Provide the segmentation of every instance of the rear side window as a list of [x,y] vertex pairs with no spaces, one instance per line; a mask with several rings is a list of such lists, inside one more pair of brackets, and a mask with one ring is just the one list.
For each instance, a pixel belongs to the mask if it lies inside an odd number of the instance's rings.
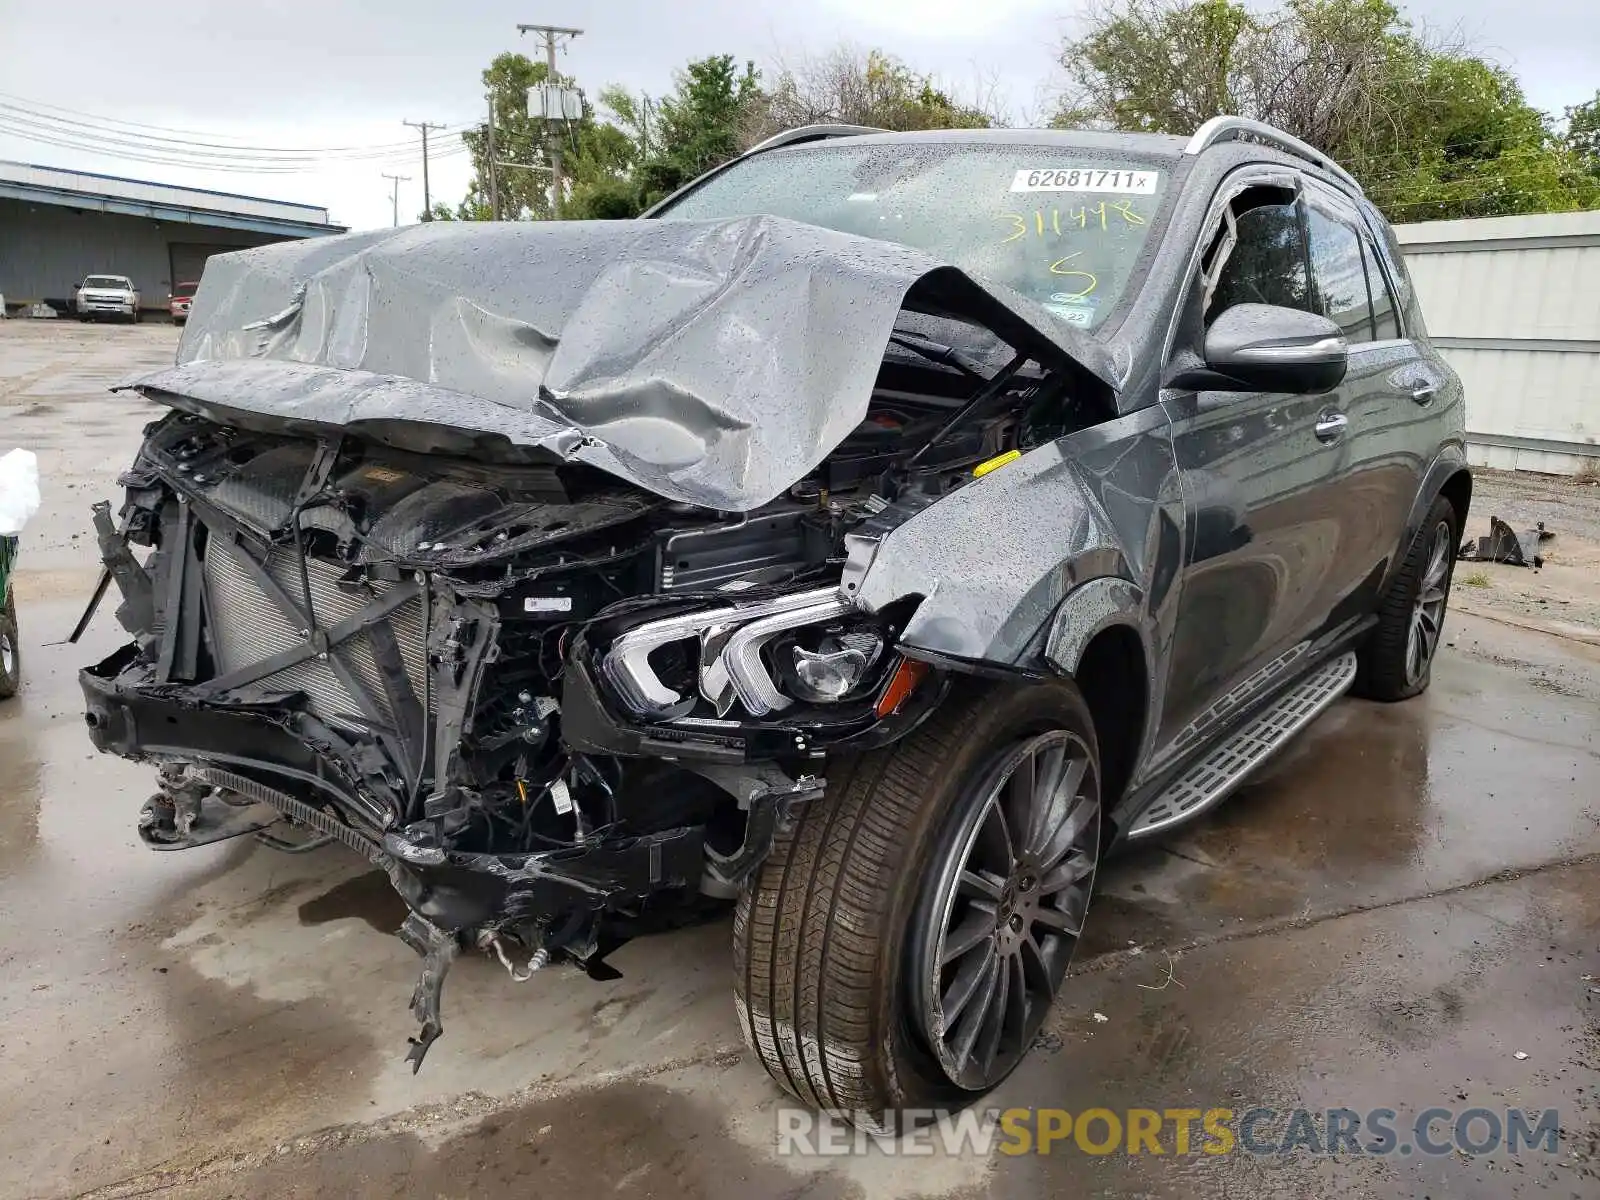
[[1338,325],[1349,342],[1373,341],[1372,311],[1361,237],[1353,226],[1313,205],[1309,210],[1307,219],[1312,274],[1318,301],[1315,309]]
[[1368,222],[1379,234],[1379,251],[1397,290],[1397,307],[1403,309],[1410,305],[1412,292],[1411,283],[1404,262],[1402,249],[1392,227],[1370,203],[1364,206]]
[[1213,288],[1206,312],[1207,323],[1231,305],[1246,303],[1268,304],[1315,312],[1302,229],[1295,203],[1251,207],[1236,217],[1235,240]]
[[1369,231],[1363,229],[1363,235],[1374,321],[1374,338],[1379,341],[1397,339],[1402,336],[1397,313],[1398,305],[1380,261],[1381,252]]
[[[1346,199],[1314,186],[1308,196],[1307,221],[1313,281],[1318,300],[1317,310],[1338,323],[1351,343],[1400,339],[1399,303],[1390,284],[1390,278],[1404,278],[1381,246],[1366,223],[1349,207]],[[1382,226],[1386,236],[1393,238],[1387,226]]]

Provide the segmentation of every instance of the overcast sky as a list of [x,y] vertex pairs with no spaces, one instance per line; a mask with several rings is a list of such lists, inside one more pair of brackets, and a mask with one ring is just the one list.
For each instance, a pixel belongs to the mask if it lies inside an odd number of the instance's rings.
[[[1085,0],[791,0],[765,5],[744,0],[406,0],[361,4],[348,0],[183,0],[168,4],[49,3],[44,0],[0,0],[0,94],[98,116],[248,140],[255,146],[294,147],[393,147],[412,134],[399,122],[425,119],[459,126],[479,118],[482,105],[479,71],[501,50],[539,51],[531,39],[518,39],[516,23],[546,22],[585,29],[560,62],[590,93],[613,81],[657,94],[669,88],[672,70],[691,58],[724,52],[765,63],[826,50],[842,41],[888,49],[966,97],[995,82],[1015,124],[1044,113],[1058,45]],[[1533,103],[1552,112],[1589,98],[1600,85],[1600,7],[1595,0],[1424,0],[1406,7],[1414,19],[1437,28],[1458,28],[1486,55],[1514,69]],[[291,174],[236,174],[130,161],[29,141],[0,131],[0,157],[326,205],[336,221],[359,228],[390,223],[387,171],[414,177],[401,186],[401,220],[411,220],[423,207],[417,155],[384,151]],[[434,198],[458,201],[470,174],[457,140],[447,138],[432,172]]]

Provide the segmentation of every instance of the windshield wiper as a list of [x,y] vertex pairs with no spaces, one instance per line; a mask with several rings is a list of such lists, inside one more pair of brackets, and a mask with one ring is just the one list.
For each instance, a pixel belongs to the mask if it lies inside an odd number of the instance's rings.
[[900,346],[929,361],[954,368],[970,378],[987,379],[981,362],[960,350],[914,333],[896,329],[889,339],[890,343]]

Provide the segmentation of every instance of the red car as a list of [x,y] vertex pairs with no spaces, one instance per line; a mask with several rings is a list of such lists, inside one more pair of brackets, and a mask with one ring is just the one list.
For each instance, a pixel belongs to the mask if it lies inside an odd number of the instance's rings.
[[175,285],[169,297],[169,311],[174,324],[181,326],[186,323],[193,297],[198,287],[198,282],[185,282]]

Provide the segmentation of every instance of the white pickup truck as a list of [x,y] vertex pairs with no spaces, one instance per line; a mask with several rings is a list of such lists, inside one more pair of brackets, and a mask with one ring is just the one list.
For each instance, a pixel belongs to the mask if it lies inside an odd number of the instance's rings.
[[84,321],[103,316],[121,317],[134,322],[138,322],[140,294],[126,275],[87,275],[74,293],[74,308],[79,319]]

